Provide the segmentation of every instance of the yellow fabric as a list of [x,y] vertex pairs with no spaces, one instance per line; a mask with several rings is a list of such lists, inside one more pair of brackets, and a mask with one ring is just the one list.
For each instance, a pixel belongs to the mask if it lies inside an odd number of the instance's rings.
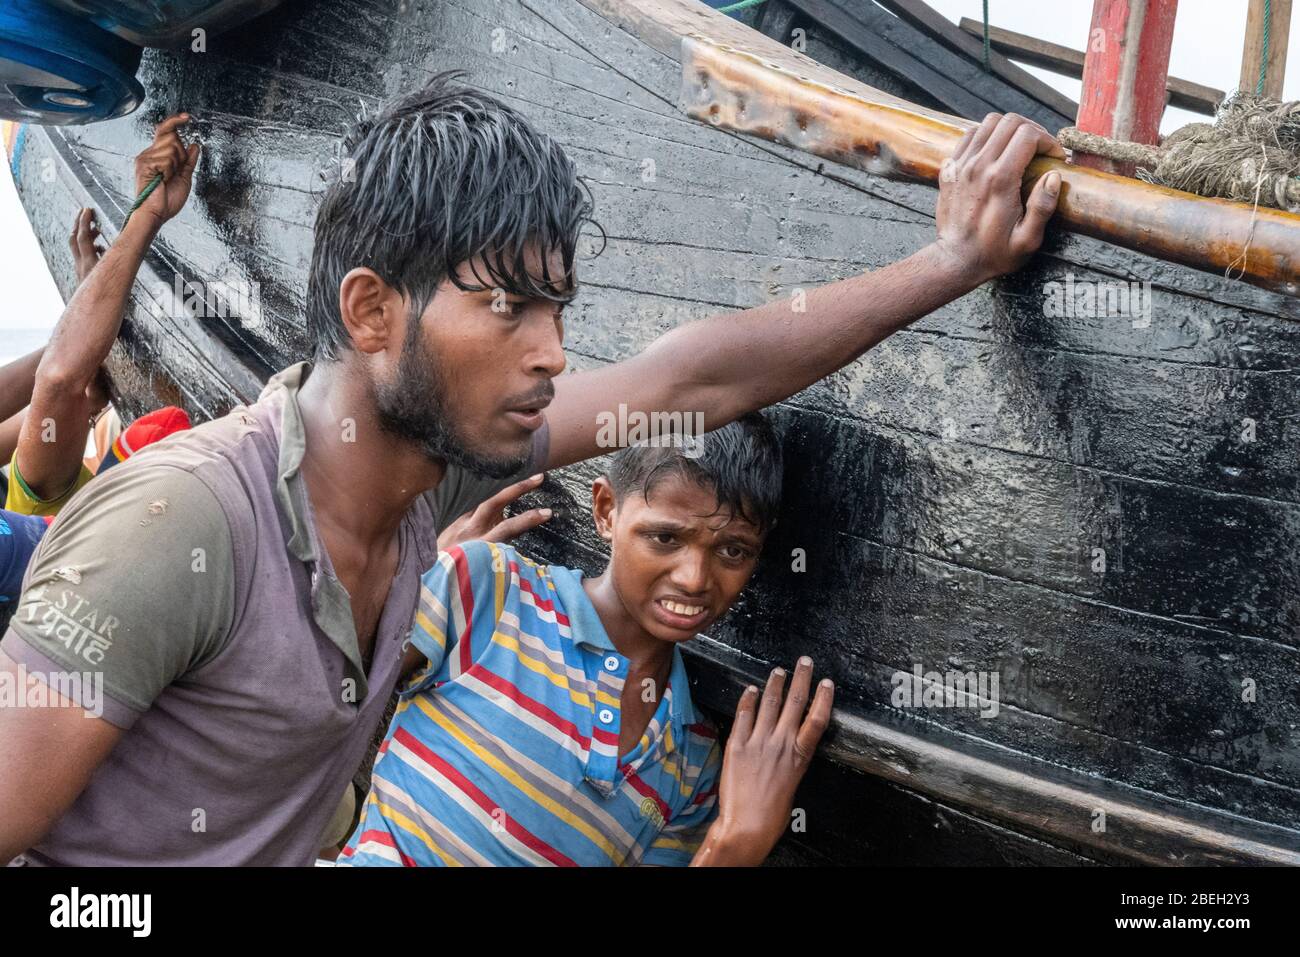
[[83,463],[76,481],[67,490],[57,497],[49,499],[41,499],[34,494],[20,474],[15,453],[11,462],[5,508],[11,511],[34,516],[49,516],[56,515],[62,507],[75,493],[95,476]]

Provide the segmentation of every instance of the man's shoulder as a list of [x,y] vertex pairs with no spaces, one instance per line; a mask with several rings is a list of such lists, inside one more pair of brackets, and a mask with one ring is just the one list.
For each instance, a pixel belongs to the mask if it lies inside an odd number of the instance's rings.
[[120,549],[127,566],[150,576],[169,574],[183,543],[185,554],[200,548],[211,562],[229,562],[239,530],[238,509],[230,506],[227,500],[196,472],[160,460],[129,467],[131,458],[91,481],[59,512],[42,541],[30,572],[54,556],[79,562],[104,558]]
[[251,406],[240,405],[224,415],[152,443],[106,471],[86,487],[104,496],[129,486],[165,491],[170,487],[185,487],[197,482],[205,486],[234,522],[241,515],[252,515],[247,503],[251,493],[250,483],[274,485],[279,444],[276,396],[265,396]]
[[167,464],[177,469],[193,471],[230,461],[247,445],[267,442],[278,444],[278,416],[272,414],[278,398],[271,394],[250,406],[240,405],[224,415],[200,424],[190,429],[174,433],[161,441],[151,444],[105,474],[121,469],[157,464]]
[[222,554],[247,537],[254,519],[250,482],[274,481],[272,449],[242,449],[244,443],[277,441],[268,428],[265,416],[253,408],[242,406],[223,416],[151,444],[88,482],[61,511],[50,531],[51,542],[85,541],[86,547],[102,547],[105,537],[116,539],[131,537],[140,529],[148,529],[148,538],[157,541],[178,536],[204,542],[206,547],[220,541]]

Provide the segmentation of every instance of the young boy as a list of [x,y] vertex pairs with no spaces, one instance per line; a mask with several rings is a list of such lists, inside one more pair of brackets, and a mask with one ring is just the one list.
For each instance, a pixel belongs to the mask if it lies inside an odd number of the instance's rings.
[[780,446],[766,420],[755,412],[702,437],[702,454],[689,457],[674,444],[624,448],[593,486],[593,512],[598,532],[610,544],[610,565],[594,580],[576,569],[535,564],[508,546],[475,541],[443,551],[425,576],[410,644],[425,662],[400,692],[400,704],[382,747],[360,822],[338,862],[355,865],[489,865],[758,864],[788,826],[795,789],[829,720],[833,690],[829,679],[820,684],[806,720],[812,662],[802,659],[783,709],[784,671],[773,671],[760,707],[757,687],[745,691],[723,761],[713,727],[693,706],[679,646],[725,615],[748,581],[779,507],[782,473]]

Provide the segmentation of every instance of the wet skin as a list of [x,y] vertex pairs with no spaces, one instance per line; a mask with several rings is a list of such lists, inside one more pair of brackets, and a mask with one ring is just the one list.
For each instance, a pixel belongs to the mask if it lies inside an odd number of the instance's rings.
[[[563,306],[548,300],[526,298],[488,289],[476,292],[466,292],[445,280],[425,313],[423,334],[428,354],[436,356],[445,379],[449,415],[463,444],[478,454],[504,461],[526,459],[534,432],[542,426],[544,413],[555,392],[551,380],[562,373],[567,363],[563,349]],[[471,282],[475,281],[463,267],[460,274]]]
[[[416,496],[440,483],[447,463],[429,457],[418,445],[386,432],[377,421],[375,393],[378,385],[398,382],[411,303],[369,268],[350,270],[340,286],[340,312],[355,349],[344,362],[316,364],[299,394],[309,452],[302,466],[321,536],[339,579],[351,597],[356,634],[363,658],[367,657],[398,561],[396,529]],[[561,310],[550,300],[526,299],[489,290],[466,292],[445,279],[421,314],[418,347],[425,357],[437,357],[444,414],[462,446],[481,458],[523,464],[554,388],[550,380],[564,370]],[[345,438],[338,424],[348,417],[356,422],[356,430]],[[476,281],[465,263],[459,273],[468,282]],[[414,667],[416,660],[408,656],[405,671]]]

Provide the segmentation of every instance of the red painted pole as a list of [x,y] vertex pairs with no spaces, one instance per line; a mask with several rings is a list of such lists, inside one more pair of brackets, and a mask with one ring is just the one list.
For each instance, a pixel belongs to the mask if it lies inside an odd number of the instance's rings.
[[[1094,0],[1093,16],[1086,51],[1077,127],[1081,130],[1121,140],[1153,145],[1158,144],[1160,123],[1165,106],[1168,65],[1178,0]],[[1118,163],[1081,153],[1075,160],[1080,165],[1132,175],[1132,165]]]

